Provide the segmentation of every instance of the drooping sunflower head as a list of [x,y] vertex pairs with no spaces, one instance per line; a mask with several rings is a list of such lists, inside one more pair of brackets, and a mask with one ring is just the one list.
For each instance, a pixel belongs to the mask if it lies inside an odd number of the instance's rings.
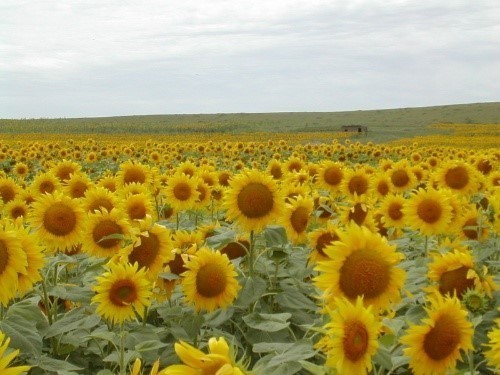
[[229,220],[235,220],[239,226],[248,231],[254,230],[258,232],[278,218],[283,209],[284,201],[278,187],[272,177],[263,173],[258,170],[246,170],[233,178],[230,183],[230,186],[224,197],[223,207],[227,210],[226,215]]
[[286,204],[285,210],[281,220],[281,222],[285,229],[288,237],[293,243],[298,244],[303,243],[307,238],[307,230],[314,207],[313,199],[309,197],[305,198],[299,195],[296,199],[292,200]]
[[330,245],[335,241],[339,240],[339,237],[337,233],[337,228],[330,220],[326,225],[326,226],[315,230],[308,233],[309,245],[313,250],[309,256],[309,262],[315,264],[319,261],[330,259],[324,251],[326,246]]
[[229,260],[227,256],[222,254],[218,251],[213,251],[207,248],[200,248],[194,255],[190,256],[185,264],[186,271],[182,274],[182,286],[184,293],[186,302],[193,305],[195,310],[199,311],[204,310],[209,312],[221,308],[227,308],[237,296],[240,286],[236,278],[237,274],[233,265]]
[[427,309],[428,318],[422,320],[422,324],[411,326],[401,339],[401,343],[406,346],[403,350],[404,354],[410,357],[410,367],[415,375],[436,374],[443,374],[455,369],[457,360],[461,357],[461,351],[473,349],[472,338],[474,330],[467,318],[467,311],[462,308],[459,299],[452,297],[443,297],[438,294],[431,298],[430,305]]
[[376,233],[371,232],[368,228],[352,224],[344,231],[338,231],[339,240],[325,247],[324,252],[330,259],[318,262],[315,269],[320,273],[314,278],[315,283],[323,292],[323,299],[326,305],[335,307],[335,297],[343,296],[353,302],[360,296],[364,296],[364,302],[366,306],[373,305],[375,309],[388,309],[391,303],[400,301],[400,291],[404,284],[406,273],[401,269],[397,267],[404,256],[397,252],[395,246],[390,245],[385,238]]
[[489,227],[490,227],[488,219],[483,212],[478,210],[474,207],[466,211],[460,215],[457,225],[459,232],[460,237],[466,240],[470,240],[483,241],[487,239],[489,235]]
[[421,189],[411,194],[402,211],[407,218],[408,223],[411,228],[420,230],[421,233],[425,235],[442,234],[446,232],[449,223],[451,219],[451,208],[448,202],[448,195],[438,190],[428,188],[427,190]]
[[372,358],[378,347],[377,339],[382,325],[372,311],[371,307],[365,307],[361,297],[357,297],[354,303],[344,298],[338,298],[334,304],[338,307],[334,310],[329,310],[330,322],[325,325],[326,335],[315,345],[327,355],[326,365],[331,368],[336,368],[339,374],[356,374],[363,375],[368,373],[372,367]]
[[32,211],[28,217],[32,227],[36,229],[36,234],[49,250],[63,250],[72,246],[80,242],[82,230],[84,224],[85,216],[80,200],[73,199],[65,195],[61,191],[54,194],[46,194],[40,197],[32,205]]
[[97,293],[92,299],[92,304],[97,304],[96,313],[112,322],[121,324],[127,320],[133,320],[136,314],[142,317],[144,313],[144,307],[149,306],[152,293],[151,289],[152,285],[147,278],[145,269],[138,269],[138,264],[131,265],[127,263],[120,263],[110,262],[106,272],[97,278],[97,283],[92,289]]

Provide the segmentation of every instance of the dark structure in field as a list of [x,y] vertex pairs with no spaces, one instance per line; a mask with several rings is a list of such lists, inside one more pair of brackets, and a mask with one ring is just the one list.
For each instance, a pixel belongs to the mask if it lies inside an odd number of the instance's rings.
[[351,132],[364,133],[366,134],[368,130],[367,126],[361,125],[345,125],[341,126],[341,131],[344,132]]

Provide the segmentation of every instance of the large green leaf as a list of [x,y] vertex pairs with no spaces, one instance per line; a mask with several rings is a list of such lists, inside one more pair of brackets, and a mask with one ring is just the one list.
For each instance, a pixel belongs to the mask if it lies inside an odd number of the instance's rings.
[[243,320],[246,324],[248,326],[255,329],[268,332],[275,332],[287,328],[290,324],[289,320],[292,314],[288,313],[267,314],[255,312],[250,314],[243,317]]
[[259,277],[255,276],[254,277],[245,279],[243,284],[238,297],[234,304],[234,306],[246,309],[250,305],[259,299],[266,290],[267,288],[267,284],[265,280]]
[[85,330],[89,330],[97,326],[101,321],[100,317],[98,315],[94,314],[89,315],[85,312],[86,308],[80,308],[78,309],[72,310],[64,315],[62,318],[52,324],[46,331],[44,336],[47,338],[53,337],[62,334],[81,329]]

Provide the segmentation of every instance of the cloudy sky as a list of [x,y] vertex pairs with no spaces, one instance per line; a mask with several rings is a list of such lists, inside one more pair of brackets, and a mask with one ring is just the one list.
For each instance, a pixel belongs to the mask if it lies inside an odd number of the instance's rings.
[[500,2],[492,0],[225,0],[0,0],[0,118],[81,117],[145,114],[310,111],[333,111],[424,106],[433,105],[500,101]]

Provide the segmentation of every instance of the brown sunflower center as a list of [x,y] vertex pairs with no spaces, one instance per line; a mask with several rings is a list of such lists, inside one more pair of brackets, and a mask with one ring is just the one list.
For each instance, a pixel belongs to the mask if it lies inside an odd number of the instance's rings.
[[160,250],[160,242],[157,236],[153,233],[149,233],[149,237],[140,236],[141,244],[138,246],[133,248],[132,252],[128,255],[129,263],[133,264],[138,261],[139,268],[144,267],[150,267],[155,261]]
[[460,333],[455,321],[450,315],[443,315],[437,319],[434,325],[431,329],[425,336],[423,346],[425,353],[432,359],[438,361],[446,358],[455,351],[456,348],[460,341]]
[[56,202],[47,209],[44,215],[43,224],[46,230],[50,233],[56,236],[63,236],[67,235],[72,232],[75,228],[77,224],[77,217],[73,209],[65,204],[61,202]]
[[324,181],[329,185],[334,186],[338,185],[341,181],[343,176],[343,174],[340,168],[335,166],[333,166],[326,169],[325,170],[323,174]]
[[481,173],[485,175],[489,174],[492,169],[493,169],[493,166],[488,159],[483,159],[477,164],[477,168]]
[[192,192],[191,188],[189,184],[184,182],[179,182],[174,186],[173,191],[175,198],[181,201],[185,201],[189,199],[191,197],[192,193]]
[[7,267],[7,265],[9,261],[9,253],[4,241],[0,240],[0,275],[2,274]]
[[126,279],[122,279],[115,282],[112,286],[110,290],[109,295],[110,300],[114,305],[119,307],[126,306],[131,304],[137,300],[137,292],[136,285],[130,280]]
[[242,257],[246,255],[250,245],[248,241],[244,240],[241,240],[237,242],[231,242],[227,244],[224,248],[222,248],[220,252],[227,255],[229,259],[236,259]]
[[389,186],[387,182],[385,181],[380,181],[377,185],[377,190],[380,195],[384,196],[388,194],[389,190]]
[[24,217],[26,214],[26,210],[24,207],[20,206],[16,206],[11,210],[11,214],[12,218],[16,219],[16,218],[20,217]]
[[146,176],[143,171],[139,168],[130,168],[125,171],[124,176],[124,182],[125,184],[136,183],[143,184],[146,180]]
[[463,188],[467,185],[469,181],[469,177],[468,172],[466,168],[462,166],[458,166],[453,168],[448,169],[445,175],[445,182],[447,186],[453,189],[457,189],[459,190]]
[[478,238],[478,231],[479,231],[477,219],[475,218],[471,218],[467,219],[462,227],[462,231],[463,233],[468,239],[475,240]]
[[206,187],[200,184],[200,185],[197,186],[197,189],[196,189],[199,194],[198,200],[197,201],[202,203],[207,196],[208,191],[207,191]]
[[458,298],[461,298],[468,288],[474,288],[474,279],[468,279],[467,274],[470,268],[462,265],[462,267],[449,271],[443,273],[440,278],[439,283],[439,290],[442,295],[448,294],[453,295],[455,291]]
[[13,188],[9,186],[5,185],[1,185],[3,186],[0,186],[0,196],[4,203],[6,203],[14,199],[16,194]]
[[265,185],[261,183],[250,183],[243,187],[243,188],[238,195],[237,202],[238,207],[242,214],[248,218],[262,218],[271,212],[274,204],[274,198],[270,189]]
[[99,222],[94,228],[92,232],[92,236],[95,243],[100,247],[107,249],[117,246],[120,242],[120,239],[114,238],[106,239],[102,240],[102,238],[116,234],[123,234],[122,227],[115,222],[111,220],[106,219]]
[[326,256],[326,255],[323,250],[328,245],[329,245],[335,241],[336,241],[340,238],[335,234],[330,232],[324,232],[317,238],[315,249],[321,254]]
[[55,189],[55,185],[50,181],[47,180],[40,183],[39,188],[40,193],[44,194],[45,193],[52,193]]
[[139,202],[132,202],[128,207],[127,212],[129,216],[130,219],[134,220],[138,220],[143,219],[146,215],[146,208],[143,203]]
[[388,214],[391,219],[396,221],[401,219],[403,216],[401,203],[397,202],[393,202],[389,205],[388,210]]
[[442,212],[442,208],[440,203],[433,199],[428,198],[421,201],[418,205],[417,210],[417,214],[420,219],[425,222],[430,224],[434,223],[440,219]]
[[410,181],[410,177],[409,177],[407,172],[403,169],[399,169],[394,171],[391,175],[391,180],[394,186],[399,187],[403,187],[407,186]]
[[366,352],[368,345],[369,341],[369,337],[368,333],[364,324],[358,321],[353,321],[345,324],[343,340],[343,350],[344,354],[351,362],[355,362],[362,358]]
[[88,187],[86,183],[82,181],[75,181],[71,186],[71,197],[74,198],[80,198],[84,196],[86,191],[87,191]]
[[368,213],[368,210],[365,208],[363,208],[363,205],[359,203],[356,203],[350,210],[348,215],[349,219],[350,220],[354,221],[357,225],[362,225],[365,220]]
[[219,295],[226,290],[227,283],[226,276],[226,272],[224,268],[220,265],[216,263],[209,263],[204,265],[197,271],[196,278],[196,287],[197,291],[201,296],[209,298],[215,297]]
[[354,252],[346,258],[340,270],[339,284],[340,288],[347,297],[352,299],[364,295],[365,298],[375,298],[383,293],[387,288],[390,282],[390,265],[384,260],[380,258],[377,254],[372,251],[366,250],[359,250]]
[[368,189],[368,180],[363,176],[357,175],[352,177],[349,181],[348,186],[349,192],[352,194],[356,193],[358,195],[365,194]]
[[97,198],[90,203],[88,211],[92,213],[95,211],[99,211],[103,208],[105,208],[109,213],[114,207],[113,203],[109,200],[104,198]]
[[309,218],[309,211],[304,207],[297,207],[293,212],[290,219],[290,223],[293,228],[297,233],[301,233],[305,231],[307,227]]
[[184,265],[184,261],[181,255],[176,253],[173,260],[172,260],[168,263],[170,270],[171,273],[178,275],[182,274],[183,272],[187,270],[187,269]]
[[283,173],[282,172],[281,167],[278,165],[273,165],[270,170],[270,172],[274,179],[279,179],[281,178]]

